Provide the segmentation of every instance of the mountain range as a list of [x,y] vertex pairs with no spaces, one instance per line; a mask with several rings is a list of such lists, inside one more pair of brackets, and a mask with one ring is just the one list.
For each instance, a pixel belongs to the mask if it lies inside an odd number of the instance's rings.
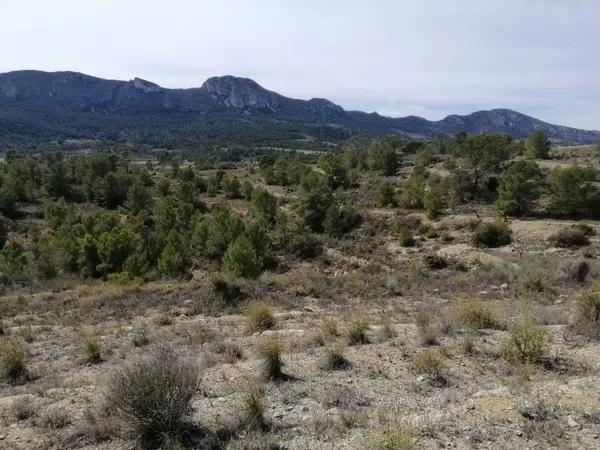
[[166,147],[191,147],[204,143],[229,142],[250,144],[310,140],[340,141],[357,132],[372,135],[395,133],[416,138],[430,137],[438,133],[452,134],[461,131],[469,133],[504,132],[516,138],[526,138],[533,130],[542,130],[553,142],[569,144],[592,143],[600,140],[600,131],[590,131],[550,124],[512,110],[498,109],[476,112],[466,116],[452,115],[437,122],[414,116],[394,118],[358,111],[348,111],[326,99],[318,98],[303,100],[289,98],[264,88],[251,79],[227,76],[209,78],[199,88],[169,89],[139,78],[128,81],[108,80],[73,72],[16,71],[0,74],[0,148],[34,145],[45,142],[73,139],[98,139],[147,144]]

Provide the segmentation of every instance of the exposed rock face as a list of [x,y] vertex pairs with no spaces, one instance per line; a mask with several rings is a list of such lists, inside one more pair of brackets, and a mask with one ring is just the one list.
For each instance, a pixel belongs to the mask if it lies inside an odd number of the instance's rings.
[[214,77],[209,79],[203,84],[202,88],[207,90],[215,101],[229,107],[240,109],[248,108],[267,109],[274,113],[280,111],[279,95],[263,88],[252,80],[244,78],[237,78],[230,76]]
[[160,130],[167,127],[194,124],[199,120],[221,119],[225,117],[232,122],[266,118],[291,123],[291,129],[306,129],[326,125],[340,130],[340,138],[354,132],[378,134],[396,133],[429,138],[436,133],[455,133],[461,131],[470,133],[493,132],[506,132],[516,138],[524,138],[535,130],[542,130],[553,140],[566,143],[592,143],[600,140],[600,132],[582,130],[549,124],[517,112],[504,109],[477,112],[466,116],[451,115],[440,121],[428,121],[419,117],[392,118],[356,111],[347,111],[326,99],[314,98],[307,101],[288,98],[263,88],[251,79],[228,76],[210,78],[200,88],[184,89],[166,89],[146,80],[135,78],[128,82],[102,79],[74,72],[59,72],[21,71],[0,74],[0,123],[6,126],[0,128],[0,146],[17,136],[28,133],[66,139],[77,123],[77,137],[88,137],[100,133],[111,133],[121,124],[135,132],[151,123],[154,130]]

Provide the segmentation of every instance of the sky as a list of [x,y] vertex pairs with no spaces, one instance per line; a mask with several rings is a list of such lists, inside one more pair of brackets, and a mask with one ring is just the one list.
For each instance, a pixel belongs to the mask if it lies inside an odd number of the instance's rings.
[[207,77],[227,74],[252,78],[264,87],[290,97],[307,99],[325,97],[346,108],[362,110],[397,117],[415,114],[435,121],[451,114],[464,114],[483,109],[510,108],[556,124],[600,130],[600,0],[187,0],[0,0],[0,72],[25,69],[53,71],[71,70],[111,79],[143,78],[167,87],[199,87]]

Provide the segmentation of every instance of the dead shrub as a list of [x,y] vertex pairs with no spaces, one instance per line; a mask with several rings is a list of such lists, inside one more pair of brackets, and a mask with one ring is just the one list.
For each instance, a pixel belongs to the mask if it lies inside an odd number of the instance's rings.
[[106,396],[109,407],[113,408],[137,433],[142,445],[160,446],[173,437],[177,437],[184,424],[184,420],[191,410],[191,401],[198,388],[199,369],[196,365],[180,357],[170,347],[162,346],[154,350],[146,357],[128,365],[114,373],[110,379]]

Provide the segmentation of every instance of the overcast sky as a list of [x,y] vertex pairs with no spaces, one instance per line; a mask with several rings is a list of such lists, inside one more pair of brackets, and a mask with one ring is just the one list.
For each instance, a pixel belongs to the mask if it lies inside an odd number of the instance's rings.
[[138,76],[166,87],[197,87],[209,76],[230,74],[252,78],[268,89],[296,98],[326,97],[348,109],[359,109],[393,116],[418,115],[437,120],[449,114],[502,107],[515,109],[554,123],[600,130],[600,0],[129,0],[0,0],[0,72],[23,69],[72,70],[107,78],[128,79]]

